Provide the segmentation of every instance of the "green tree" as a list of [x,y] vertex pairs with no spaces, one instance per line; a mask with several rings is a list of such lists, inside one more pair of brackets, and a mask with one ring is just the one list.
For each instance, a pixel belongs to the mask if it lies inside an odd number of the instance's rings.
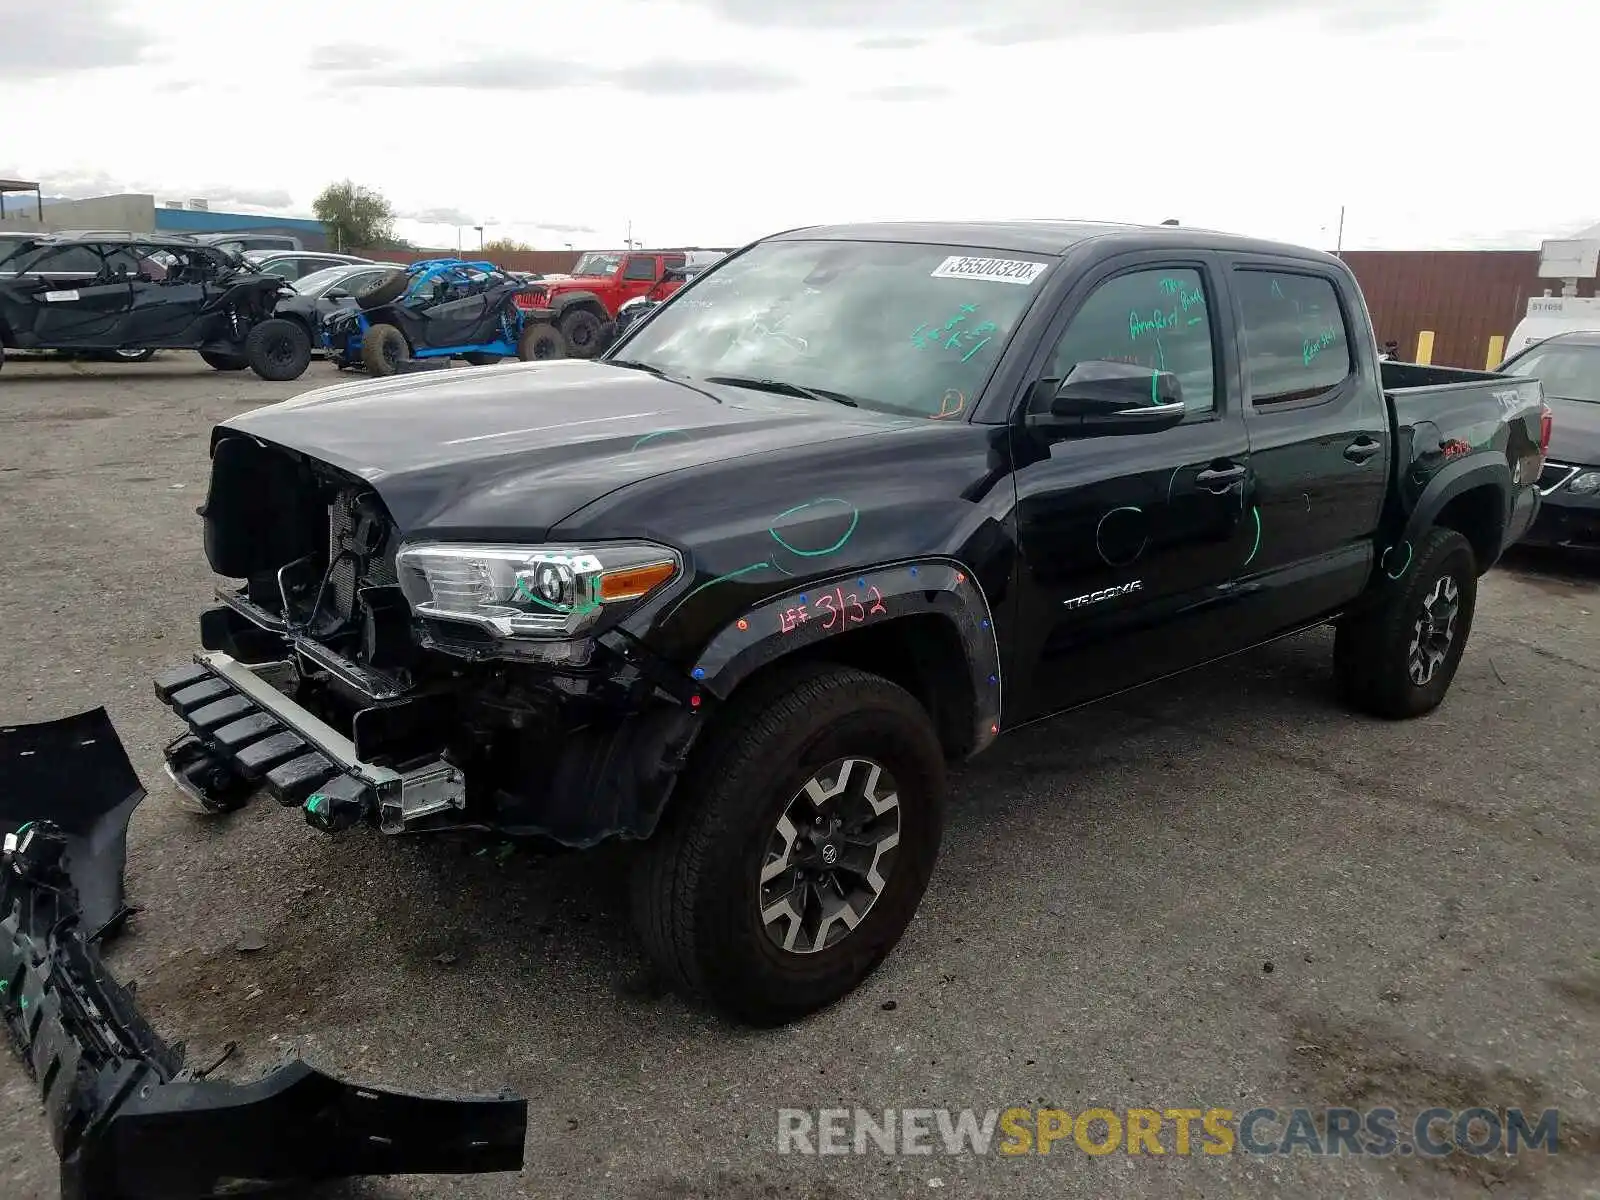
[[335,249],[379,247],[393,239],[394,212],[390,204],[381,193],[346,179],[326,186],[313,203],[313,213],[322,222]]

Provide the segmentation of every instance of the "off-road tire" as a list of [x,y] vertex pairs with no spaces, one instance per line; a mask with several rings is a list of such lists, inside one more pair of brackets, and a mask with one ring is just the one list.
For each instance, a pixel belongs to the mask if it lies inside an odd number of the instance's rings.
[[[1470,542],[1454,529],[1434,528],[1422,537],[1396,579],[1388,577],[1401,560],[1401,550],[1390,555],[1397,563],[1379,567],[1381,594],[1373,607],[1338,623],[1334,653],[1334,678],[1343,701],[1357,710],[1388,719],[1410,719],[1430,712],[1442,702],[1456,673],[1471,631],[1478,583],[1477,561]],[[1454,583],[1458,605],[1448,649],[1425,683],[1414,682],[1411,673],[1412,643],[1419,619],[1425,618],[1425,606],[1446,577]]]
[[[894,948],[914,915],[935,865],[942,833],[945,768],[941,747],[927,714],[908,692],[880,676],[828,664],[801,664],[757,680],[734,698],[706,733],[653,839],[645,845],[631,882],[634,921],[650,958],[670,983],[687,994],[700,997],[737,1022],[768,1028],[797,1019],[838,1000],[859,985]],[[883,889],[854,930],[827,948],[808,955],[786,951],[769,938],[760,916],[760,874],[770,837],[780,817],[812,773],[843,757],[874,759],[892,775],[900,807],[899,843]]]
[[291,381],[300,377],[311,364],[312,350],[309,332],[296,321],[273,317],[252,328],[246,338],[245,349],[252,370],[263,379],[278,382]]
[[206,364],[219,371],[229,372],[245,370],[249,365],[249,359],[244,355],[229,354],[210,351],[198,351],[199,355]]
[[525,326],[518,339],[517,356],[521,361],[545,361],[564,357],[566,348],[562,333],[553,325],[546,323],[538,323]]
[[563,338],[566,356],[575,358],[590,359],[600,353],[603,347],[602,339],[603,321],[588,309],[576,309],[568,313],[559,320],[559,328]]
[[410,283],[410,278],[405,271],[400,271],[373,284],[352,296],[357,308],[364,312],[391,303],[403,295]]
[[399,368],[398,364],[409,360],[410,354],[404,335],[396,326],[385,324],[374,324],[367,330],[362,339],[361,352],[362,361],[367,371],[374,376],[384,376],[396,374]]

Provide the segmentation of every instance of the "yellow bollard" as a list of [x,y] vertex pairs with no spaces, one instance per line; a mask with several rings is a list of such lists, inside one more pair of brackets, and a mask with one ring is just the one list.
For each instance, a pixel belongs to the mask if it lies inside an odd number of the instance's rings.
[[1485,370],[1493,370],[1503,359],[1505,340],[1504,335],[1492,335],[1489,340],[1485,366]]
[[1435,336],[1434,331],[1424,330],[1419,333],[1416,353],[1414,361],[1419,364],[1431,364]]

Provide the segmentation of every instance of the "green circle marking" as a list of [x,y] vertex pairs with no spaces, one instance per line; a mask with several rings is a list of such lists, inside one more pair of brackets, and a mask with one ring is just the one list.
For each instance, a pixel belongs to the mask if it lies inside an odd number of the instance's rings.
[[[845,545],[853,534],[859,522],[859,509],[840,498],[819,498],[795,506],[778,514],[768,532],[781,547],[800,557],[820,557],[835,553]],[[813,506],[829,503],[843,505],[851,510],[851,518],[849,526],[834,544],[823,549],[809,550],[801,550],[789,544],[777,531],[776,527],[783,519]]]

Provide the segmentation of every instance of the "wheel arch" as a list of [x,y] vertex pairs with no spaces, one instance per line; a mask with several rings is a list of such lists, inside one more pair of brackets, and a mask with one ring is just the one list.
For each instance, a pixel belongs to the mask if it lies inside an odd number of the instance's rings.
[[1003,715],[1003,688],[999,648],[989,601],[969,569],[953,559],[924,558],[906,560],[813,582],[766,601],[744,613],[711,637],[689,672],[692,681],[722,704],[736,703],[740,690],[782,665],[811,661],[853,666],[888,678],[913,694],[929,714],[948,757],[958,761],[985,749],[998,733]]
[[554,300],[553,307],[557,322],[576,309],[585,309],[594,313],[602,322],[611,319],[610,313],[597,293],[590,291],[578,291],[557,295]]
[[1407,523],[1402,545],[1416,545],[1431,527],[1451,528],[1462,534],[1472,546],[1479,575],[1486,573],[1501,556],[1505,531],[1509,525],[1512,503],[1512,486],[1509,468],[1501,461],[1477,464],[1466,461],[1447,468],[1432,480],[1420,498]]

